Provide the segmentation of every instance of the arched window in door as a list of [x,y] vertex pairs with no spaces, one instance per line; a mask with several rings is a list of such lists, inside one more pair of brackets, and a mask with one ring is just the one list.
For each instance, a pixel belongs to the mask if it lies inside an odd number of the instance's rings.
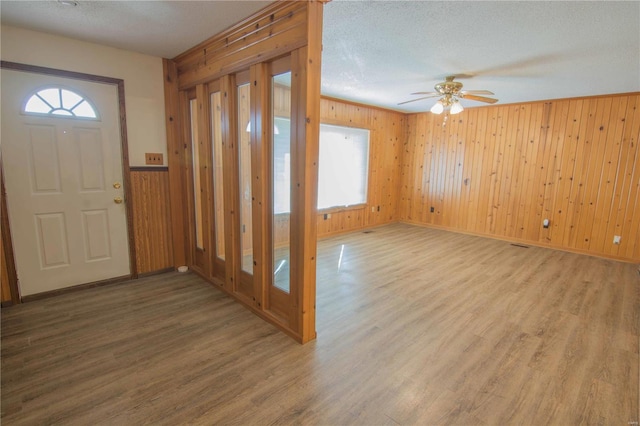
[[24,108],[24,112],[29,114],[46,115],[51,115],[65,117],[97,119],[98,117],[96,110],[90,102],[82,96],[74,92],[67,89],[55,87],[40,90],[31,96],[26,103]]

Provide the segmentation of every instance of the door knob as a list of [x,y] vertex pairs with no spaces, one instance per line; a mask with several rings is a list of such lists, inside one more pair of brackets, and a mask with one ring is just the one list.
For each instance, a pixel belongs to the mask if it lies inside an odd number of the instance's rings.
[[121,184],[119,182],[115,182],[113,185],[113,186],[115,189],[119,189],[121,188]]
[[115,196],[114,201],[116,204],[120,204],[123,203],[123,199],[120,197],[116,197]]

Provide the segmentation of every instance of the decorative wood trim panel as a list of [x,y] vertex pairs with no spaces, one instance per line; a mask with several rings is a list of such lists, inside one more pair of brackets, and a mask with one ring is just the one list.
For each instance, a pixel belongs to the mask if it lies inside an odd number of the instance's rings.
[[153,170],[137,171],[132,171],[131,176],[134,228],[134,238],[137,256],[137,269],[139,274],[146,274],[174,267],[172,246],[173,242],[171,230],[170,187],[168,171],[160,172]]
[[180,89],[186,89],[200,83],[210,81],[231,73],[246,69],[253,64],[270,60],[288,53],[307,44],[307,14],[307,2],[277,2],[271,4],[257,14],[222,33],[203,42],[174,59],[178,65],[179,83]]
[[[634,213],[640,210],[640,93],[472,108],[454,116],[427,114],[410,114],[407,119],[407,140],[404,148],[398,218],[403,221],[583,253],[632,262],[640,262],[640,215]],[[621,235],[621,244],[613,244],[614,235]],[[541,226],[544,218],[551,220],[548,229]]]

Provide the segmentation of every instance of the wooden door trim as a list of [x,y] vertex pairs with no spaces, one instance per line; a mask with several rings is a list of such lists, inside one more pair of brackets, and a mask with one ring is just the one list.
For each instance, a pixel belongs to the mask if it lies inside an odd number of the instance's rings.
[[[115,78],[59,69],[6,61],[0,61],[0,69],[5,69],[53,76],[105,84],[109,84],[115,86],[118,98],[118,102],[120,125],[121,158],[123,169],[123,184],[124,188],[127,235],[129,247],[130,278],[134,279],[138,277],[136,262],[136,257],[135,242],[133,230],[133,212],[132,197],[126,119],[125,95],[124,88],[124,80]],[[13,261],[14,257],[13,247],[10,247],[10,251],[6,251],[6,256]],[[6,202],[4,190],[2,191],[3,203]],[[15,262],[11,267],[15,270]],[[0,162],[0,172],[2,172],[2,167]]]

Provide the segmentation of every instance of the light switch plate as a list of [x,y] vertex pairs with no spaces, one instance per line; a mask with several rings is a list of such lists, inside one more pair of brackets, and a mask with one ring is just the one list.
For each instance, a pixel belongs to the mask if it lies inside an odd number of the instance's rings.
[[145,153],[145,161],[147,165],[163,165],[163,154],[161,153]]

